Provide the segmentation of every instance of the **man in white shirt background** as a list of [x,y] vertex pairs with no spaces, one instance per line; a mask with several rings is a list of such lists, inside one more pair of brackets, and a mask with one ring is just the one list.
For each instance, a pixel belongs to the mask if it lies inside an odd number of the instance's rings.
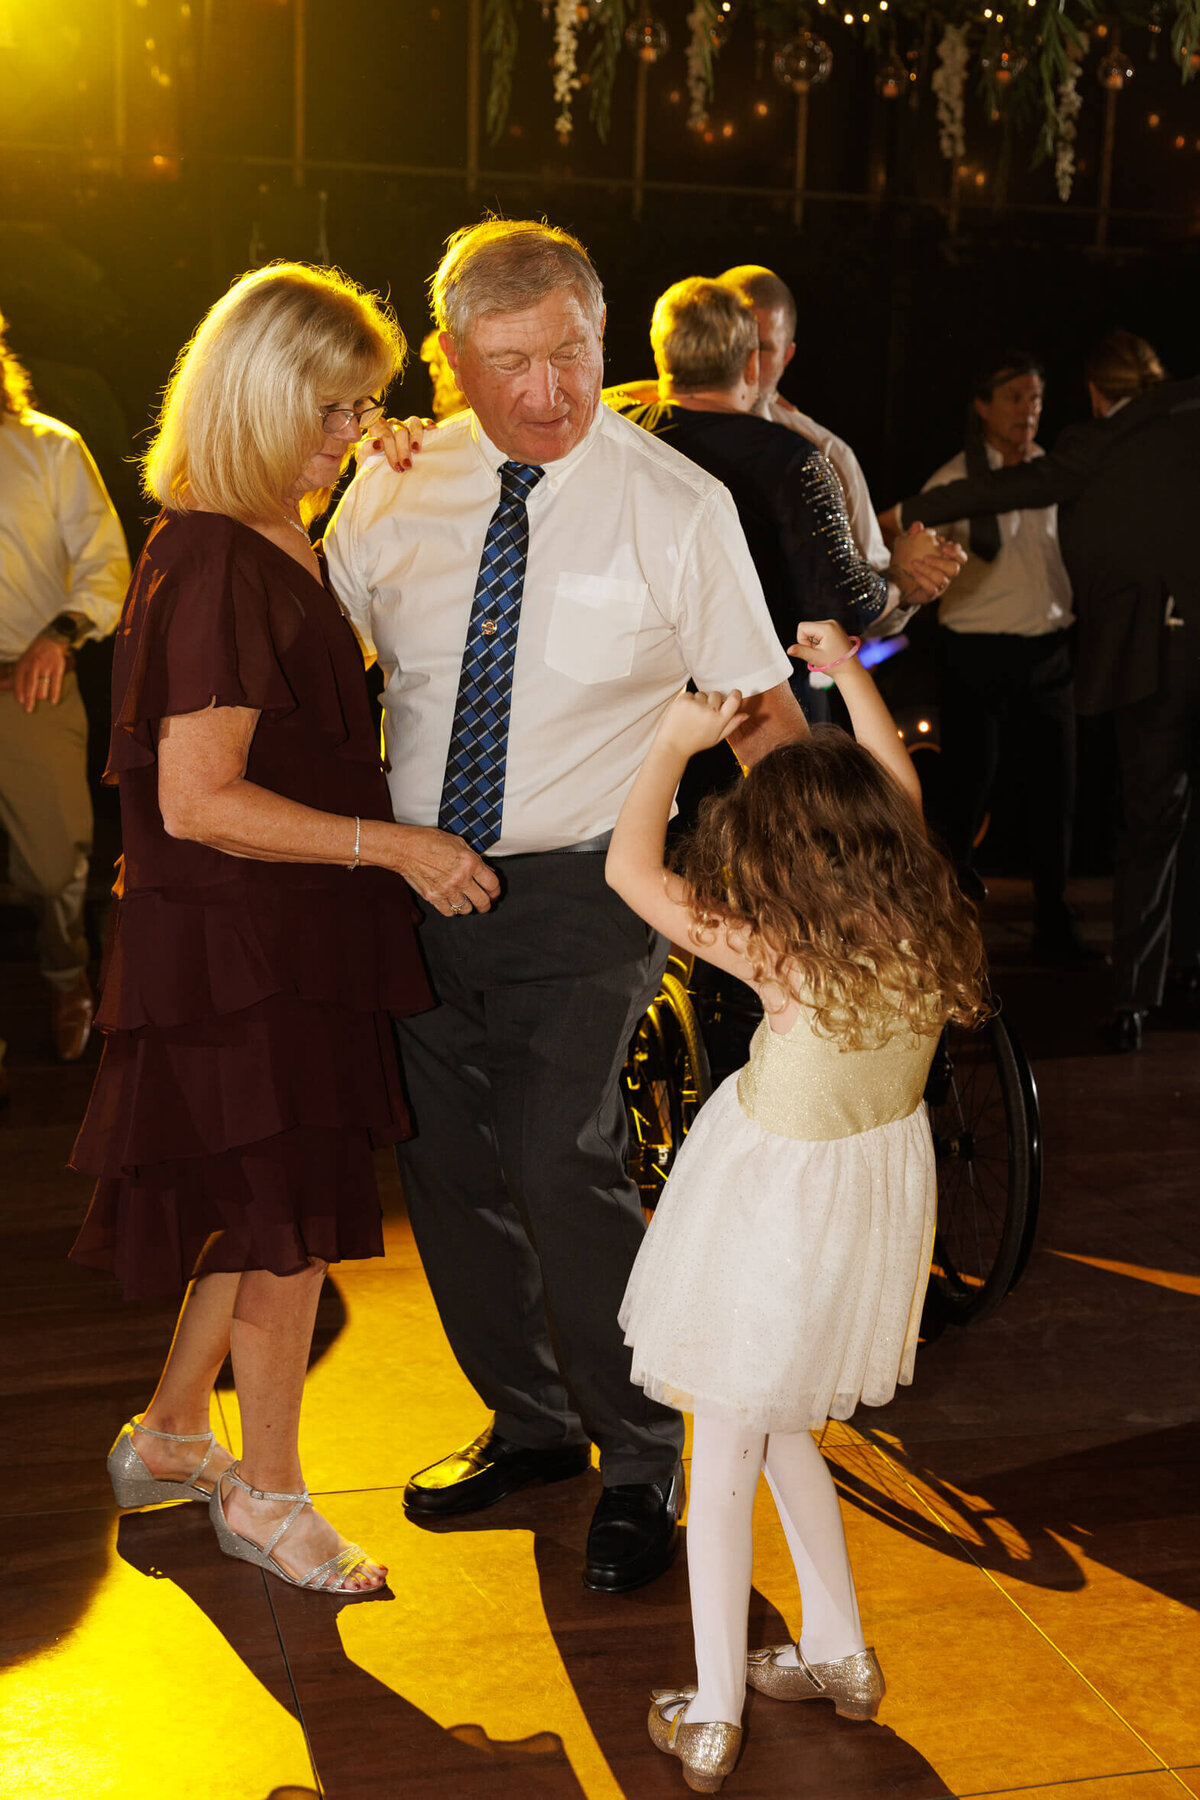
[[451,1347],[494,1419],[473,1442],[416,1474],[404,1492],[411,1513],[429,1517],[480,1510],[520,1486],[582,1473],[597,1443],[604,1491],[589,1531],[584,1579],[596,1591],[622,1592],[658,1575],[674,1554],[682,1420],[632,1386],[616,1314],[644,1224],[627,1172],[619,1076],[631,1030],[656,989],[668,948],[604,884],[602,851],[664,706],[690,676],[701,689],[743,690],[748,717],[734,745],[745,762],[806,729],[730,496],[711,476],[601,404],[603,293],[585,251],[565,233],[527,221],[491,221],[455,234],[432,285],[441,342],[472,409],[428,435],[410,473],[398,478],[383,463],[359,472],[325,537],[333,586],[357,629],[379,655],[395,816],[419,828],[410,879],[428,905],[421,937],[441,1006],[397,1027],[419,1135],[400,1157],[412,1226]]
[[131,572],[123,532],[94,463],[76,431],[34,409],[28,376],[6,343],[5,322],[0,315],[0,823],[9,837],[9,884],[40,913],[39,956],[51,999],[51,1023],[56,1053],[66,1062],[81,1056],[88,1040],[93,1010],[83,912],[93,825],[86,766],[87,722],[73,666],[73,651],[83,640],[107,637],[117,622]]
[[[968,563],[939,606],[935,649],[941,754],[932,814],[956,862],[966,870],[1004,757],[1018,764],[1021,800],[1035,906],[1034,955],[1059,966],[1084,962],[1089,958],[1065,898],[1074,808],[1076,729],[1069,630],[1074,620],[1071,586],[1059,549],[1056,506],[958,520],[940,529],[969,551]],[[1042,367],[1028,352],[1005,349],[981,367],[968,408],[965,449],[933,473],[924,490],[1042,456],[1036,437],[1045,393]]]

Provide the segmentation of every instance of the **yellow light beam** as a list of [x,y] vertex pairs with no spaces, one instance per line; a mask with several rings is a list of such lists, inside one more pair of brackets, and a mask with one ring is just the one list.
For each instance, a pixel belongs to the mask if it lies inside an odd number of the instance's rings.
[[1121,1275],[1165,1288],[1169,1290],[1192,1295],[1200,1295],[1200,1276],[1150,1268],[1120,1261],[1055,1250],[1051,1250],[1050,1254],[1090,1266],[1105,1272]]
[[1074,1660],[1065,1652],[997,1578],[971,1552],[970,1546],[941,1516],[899,1466],[895,1464],[880,1444],[868,1445],[895,1474],[917,1502],[942,1529],[962,1547],[963,1552],[997,1591],[1063,1661],[1100,1702],[1160,1765],[1159,1772],[1166,1774],[1177,1784],[1184,1795],[1192,1792],[1147,1740],[1088,1677]]

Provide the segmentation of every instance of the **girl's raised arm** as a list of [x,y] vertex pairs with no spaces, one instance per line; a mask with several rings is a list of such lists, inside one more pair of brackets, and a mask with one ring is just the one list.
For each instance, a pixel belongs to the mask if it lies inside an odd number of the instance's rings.
[[[666,831],[671,805],[686,764],[692,755],[721,741],[745,719],[736,689],[727,696],[680,693],[665,712],[649,752],[623,804],[606,856],[606,881],[640,917],[675,943],[688,944],[693,917],[682,882],[666,870],[664,854]],[[699,949],[704,958],[746,978],[750,965],[722,942]]]
[[857,659],[857,639],[852,641],[836,621],[801,622],[797,627],[797,643],[789,648],[789,654],[802,658],[811,666],[827,670],[847,705],[855,737],[893,777],[921,814],[922,804],[920,782],[902,738],[870,674]]

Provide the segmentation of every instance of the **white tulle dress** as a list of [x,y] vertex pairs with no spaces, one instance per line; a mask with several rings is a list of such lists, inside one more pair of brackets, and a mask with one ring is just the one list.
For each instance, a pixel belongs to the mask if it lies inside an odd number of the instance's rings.
[[794,1432],[851,1416],[858,1404],[884,1405],[912,1373],[934,1235],[936,1188],[933,1150],[922,1094],[937,1039],[900,1026],[880,1047],[847,1052],[815,1031],[804,1008],[789,1031],[776,1034],[765,1017],[753,1037],[747,1063],[706,1102],[685,1140],[632,1270],[619,1317],[632,1353],[632,1378],[653,1397],[684,1410],[710,1412],[765,1431]]

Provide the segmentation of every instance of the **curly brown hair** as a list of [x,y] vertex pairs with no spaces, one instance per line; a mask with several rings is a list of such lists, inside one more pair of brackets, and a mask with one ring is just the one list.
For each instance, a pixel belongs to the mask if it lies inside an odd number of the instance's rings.
[[725,792],[706,798],[694,829],[677,846],[672,865],[685,884],[695,920],[692,937],[700,949],[720,932],[742,939],[759,983],[777,983],[783,993],[813,1005],[816,1029],[854,1050],[884,1042],[901,1020],[921,1035],[936,1035],[948,1020],[973,1026],[989,1014],[985,960],[975,907],[962,895],[948,860],[930,843],[913,803],[871,754],[837,727],[818,727],[809,738],[774,749]]
[[31,379],[26,369],[9,347],[7,341],[7,320],[0,312],[0,412],[18,416],[35,404]]

